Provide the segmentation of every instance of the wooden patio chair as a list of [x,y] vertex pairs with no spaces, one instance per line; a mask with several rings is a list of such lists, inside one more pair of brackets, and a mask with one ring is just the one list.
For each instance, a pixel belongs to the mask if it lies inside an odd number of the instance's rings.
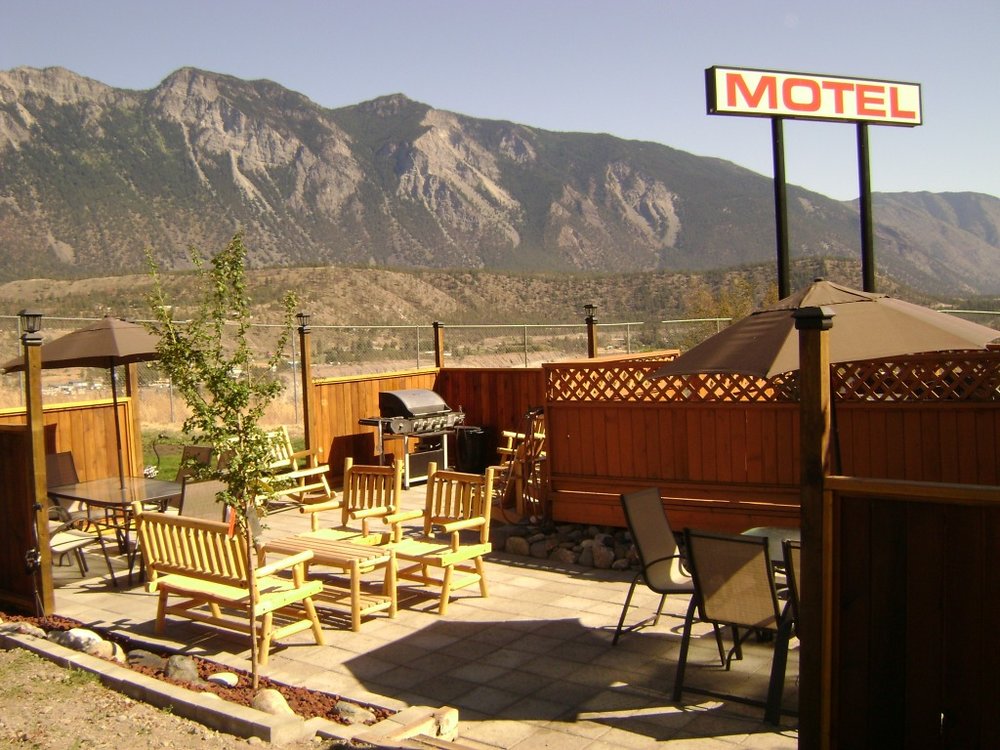
[[[718,626],[731,626],[735,643],[725,659],[725,669],[729,669],[733,658],[742,659],[742,643],[752,633],[770,631],[776,635],[767,697],[764,703],[766,722],[779,724],[788,644],[791,630],[791,618],[783,615],[780,609],[766,537],[716,534],[685,529],[685,549],[687,562],[695,585],[695,593],[688,608],[673,691],[673,701],[681,702],[692,627],[695,619]],[[689,692],[696,692],[755,705],[760,703],[747,698],[688,687]]]
[[282,426],[267,433],[271,445],[272,461],[270,468],[274,471],[296,470],[315,467],[321,464],[318,454],[314,450],[307,449],[300,451],[295,450],[286,426]]
[[[483,475],[441,470],[433,462],[428,465],[425,509],[392,514],[385,519],[394,526],[392,547],[395,551],[399,567],[397,579],[406,580],[441,589],[438,610],[441,615],[445,615],[453,590],[478,583],[482,597],[489,596],[482,557],[493,549],[489,540],[492,489],[494,470],[490,466]],[[423,518],[422,533],[415,537],[402,538],[402,522]],[[462,532],[475,536],[472,540],[463,543]],[[440,569],[440,577],[431,573],[431,568]]]
[[[637,585],[640,580],[650,589],[661,596],[656,610],[652,618],[647,618],[625,629],[628,633],[649,624],[658,625],[667,594],[694,595],[694,584],[691,577],[682,568],[682,557],[660,497],[659,489],[654,487],[620,495],[621,505],[640,560],[640,568],[633,578],[624,603],[613,640],[613,645],[617,643],[623,631],[623,625]],[[720,656],[722,650],[720,637]]]
[[[385,518],[398,510],[403,478],[403,462],[397,459],[389,466],[355,464],[349,456],[345,461],[342,496],[332,502],[304,505],[300,508],[301,512],[310,514],[311,535],[330,540],[347,541],[362,544],[383,544],[391,540],[391,529],[384,532],[372,532],[371,521],[376,518],[385,522]],[[319,512],[340,508],[341,520],[339,527],[320,528]],[[356,528],[359,521],[361,528]]]
[[498,503],[501,509],[513,507],[518,516],[522,518],[532,515],[544,515],[546,510],[543,506],[544,487],[543,464],[546,458],[544,421],[540,410],[534,409],[525,414],[526,432],[505,431],[501,432],[501,442],[497,449],[499,462],[496,471],[495,489]]

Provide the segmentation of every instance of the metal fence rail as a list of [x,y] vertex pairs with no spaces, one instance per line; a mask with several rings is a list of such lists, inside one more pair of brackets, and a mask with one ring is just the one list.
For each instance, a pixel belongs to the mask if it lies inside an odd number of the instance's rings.
[[[384,373],[435,366],[434,325],[362,326],[310,324],[311,358],[314,378]],[[585,323],[556,324],[438,325],[442,330],[444,364],[455,367],[531,368],[546,362],[587,358],[587,332]],[[728,325],[728,318],[698,318],[644,322],[596,323],[597,355],[632,354],[668,348],[688,349]],[[155,361],[138,365],[144,423],[152,429],[177,431],[186,416],[186,409]],[[48,403],[110,398],[110,374],[108,370],[69,368],[43,371],[43,396]],[[301,417],[300,369],[301,357],[297,335],[289,336],[288,350],[277,373],[287,386],[267,417],[276,424],[299,425]],[[15,315],[0,315],[0,364],[20,355],[20,319]],[[283,326],[275,324],[252,323],[248,337],[263,363],[273,350]],[[47,342],[99,318],[45,316],[41,333]],[[0,409],[23,405],[23,383],[21,374],[0,375]],[[952,314],[979,317],[978,322],[1000,329],[1000,311],[948,310]]]

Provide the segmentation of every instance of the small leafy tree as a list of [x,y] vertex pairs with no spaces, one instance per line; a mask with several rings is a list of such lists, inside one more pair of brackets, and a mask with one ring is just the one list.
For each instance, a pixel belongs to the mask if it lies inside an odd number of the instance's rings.
[[[155,322],[148,327],[159,337],[160,364],[192,412],[183,425],[184,433],[193,439],[216,447],[225,459],[215,466],[197,469],[198,478],[220,480],[226,485],[221,497],[247,539],[247,557],[254,561],[253,534],[256,519],[265,516],[269,494],[261,482],[270,462],[270,439],[260,423],[266,408],[280,393],[284,385],[274,376],[290,335],[296,300],[294,293],[286,293],[282,303],[285,326],[274,351],[261,367],[246,337],[250,326],[250,308],[245,278],[246,248],[238,232],[224,249],[211,258],[210,268],[197,249],[190,252],[201,297],[191,321],[175,321],[155,259],[147,252],[153,284],[150,300]],[[251,638],[254,685],[257,683],[256,637]],[[251,634],[256,633],[251,612]]]

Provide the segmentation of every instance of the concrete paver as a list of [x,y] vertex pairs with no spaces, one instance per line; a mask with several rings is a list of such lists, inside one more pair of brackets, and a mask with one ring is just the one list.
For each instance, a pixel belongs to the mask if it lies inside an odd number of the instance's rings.
[[[687,597],[669,597],[659,625],[624,635],[617,646],[610,644],[632,573],[591,569],[493,553],[486,562],[490,596],[482,599],[476,586],[459,591],[444,618],[436,614],[436,597],[400,588],[400,611],[394,620],[382,612],[364,620],[360,632],[351,632],[346,618],[325,612],[322,619],[327,646],[316,646],[307,632],[290,638],[272,656],[264,673],[280,680],[396,709],[410,705],[453,706],[459,709],[461,736],[510,750],[541,748],[640,748],[670,740],[672,748],[790,748],[797,745],[796,719],[783,715],[780,728],[763,723],[763,709],[686,692],[681,706],[670,699]],[[56,612],[95,626],[120,630],[132,637],[180,649],[241,669],[249,669],[247,641],[238,635],[171,618],[164,638],[153,634],[156,598],[138,586],[117,591],[101,578],[77,579],[68,567],[57,568]],[[748,643],[730,673],[720,669],[710,628],[693,641],[686,684],[763,700],[772,650],[770,644]],[[269,533],[280,535],[304,531],[309,521],[296,512],[269,516]],[[659,597],[639,586],[628,618],[633,622],[651,614]],[[792,640],[784,706],[797,705],[797,641]],[[404,508],[422,505],[423,487],[408,490]]]

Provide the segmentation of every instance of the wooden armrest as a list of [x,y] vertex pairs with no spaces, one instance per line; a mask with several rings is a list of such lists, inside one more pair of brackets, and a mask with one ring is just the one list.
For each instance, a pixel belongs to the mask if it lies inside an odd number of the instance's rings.
[[448,522],[443,523],[439,522],[432,522],[435,527],[439,528],[443,531],[448,533],[463,530],[482,527],[485,523],[485,517],[474,518]]
[[309,560],[313,557],[313,550],[302,550],[304,551],[283,558],[272,563],[261,566],[255,569],[254,573],[256,577],[260,578],[272,575],[279,571],[292,568]]
[[423,517],[425,511],[421,510],[411,510],[409,511],[403,511],[385,516],[385,522],[391,524],[397,524]]
[[336,510],[341,508],[342,504],[340,500],[336,499],[331,499],[331,500],[308,504],[299,506],[299,513],[316,513],[328,510]]
[[349,513],[350,517],[355,520],[376,517],[388,517],[390,514],[390,510],[384,507],[375,507],[377,508],[359,509]]

